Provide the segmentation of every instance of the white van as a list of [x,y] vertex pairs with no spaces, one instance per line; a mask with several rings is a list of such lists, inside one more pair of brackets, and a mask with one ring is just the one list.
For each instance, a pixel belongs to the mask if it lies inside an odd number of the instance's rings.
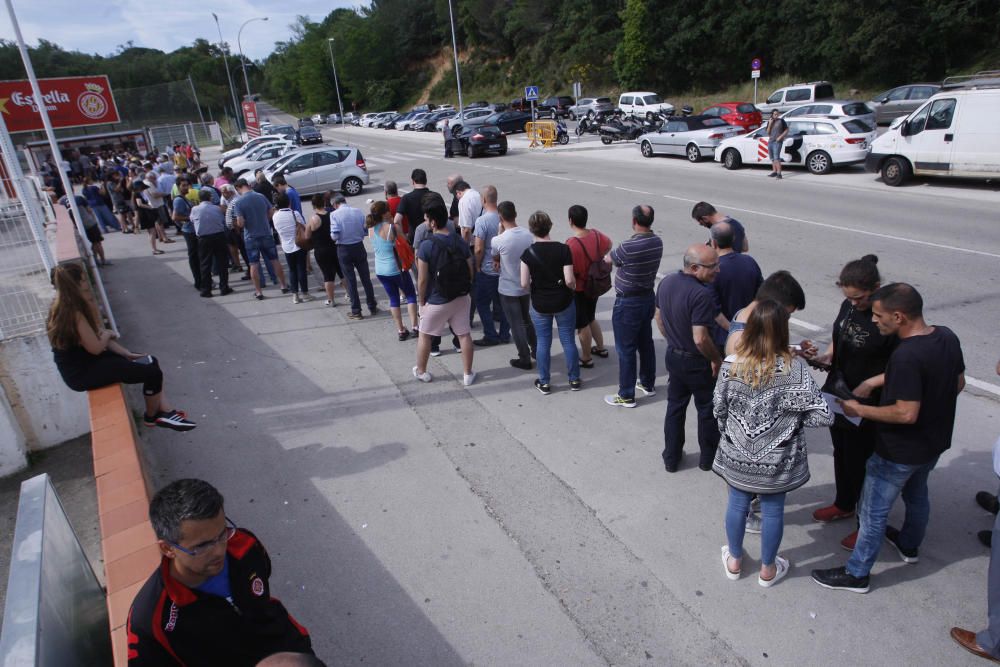
[[627,92],[620,95],[618,108],[627,115],[650,119],[654,113],[666,116],[672,115],[675,109],[674,105],[661,99],[656,93],[645,91]]
[[894,120],[888,131],[874,141],[865,163],[867,172],[881,173],[884,184],[897,187],[916,175],[1000,179],[1000,109],[1000,75],[988,77],[956,77],[945,82],[941,90],[910,115]]

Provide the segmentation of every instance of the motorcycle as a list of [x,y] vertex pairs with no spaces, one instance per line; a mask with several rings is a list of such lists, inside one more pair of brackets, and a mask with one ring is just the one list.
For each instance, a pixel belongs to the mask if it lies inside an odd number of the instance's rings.
[[581,117],[575,130],[576,134],[581,137],[584,134],[598,134],[600,129],[601,124],[607,122],[608,117],[614,114],[611,112],[602,112],[593,118],[587,117]]
[[569,143],[569,133],[564,122],[560,121],[556,121],[557,130],[557,134],[556,139],[557,143],[561,145],[565,145]]
[[628,118],[624,118],[620,115],[616,113],[615,117],[600,126],[599,131],[602,144],[608,145],[617,141],[623,141],[632,142],[646,131],[642,123],[634,119]]

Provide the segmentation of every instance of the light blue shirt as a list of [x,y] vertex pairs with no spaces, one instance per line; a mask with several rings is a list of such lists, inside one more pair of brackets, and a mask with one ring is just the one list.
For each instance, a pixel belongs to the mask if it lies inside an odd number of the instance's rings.
[[[374,227],[374,234],[372,240],[375,258],[375,274],[381,276],[392,276],[399,275],[401,271],[397,262],[395,252],[395,245],[394,240],[383,239],[380,234],[386,224],[392,224],[383,222]],[[389,230],[389,236],[394,239],[394,230]]]
[[331,238],[340,245],[350,245],[362,243],[367,234],[365,227],[365,217],[361,210],[351,207],[346,204],[341,204],[331,215]]

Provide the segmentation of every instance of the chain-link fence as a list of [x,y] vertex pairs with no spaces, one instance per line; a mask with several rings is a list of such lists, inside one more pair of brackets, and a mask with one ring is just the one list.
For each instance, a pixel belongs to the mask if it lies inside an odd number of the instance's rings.
[[162,152],[166,147],[185,142],[192,145],[203,146],[214,144],[221,144],[223,140],[221,129],[217,123],[197,123],[190,122],[181,124],[149,127],[149,133],[152,144]]

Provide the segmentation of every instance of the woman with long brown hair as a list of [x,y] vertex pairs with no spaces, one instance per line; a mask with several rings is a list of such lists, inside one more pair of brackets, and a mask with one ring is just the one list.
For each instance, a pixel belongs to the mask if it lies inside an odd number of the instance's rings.
[[[405,235],[401,225],[393,222],[387,201],[372,201],[365,223],[372,241],[375,258],[375,273],[386,292],[390,303],[390,311],[397,330],[398,340],[402,342],[418,334],[418,311],[415,287],[410,276],[409,267],[404,270],[396,251],[396,239]],[[406,301],[411,329],[404,328],[401,311],[401,292]]]
[[187,419],[185,413],[172,408],[163,391],[163,375],[156,358],[146,354],[131,352],[115,340],[117,334],[103,327],[96,308],[84,290],[85,273],[79,264],[67,264],[55,267],[52,272],[52,281],[56,291],[56,297],[50,309],[47,325],[47,331],[56,365],[67,386],[74,391],[85,391],[119,383],[133,384],[142,383],[145,401],[144,424],[150,427],[158,426],[180,431],[189,431],[197,425]]
[[769,587],[787,575],[790,561],[777,555],[783,532],[783,515],[786,493],[806,483],[809,475],[804,428],[829,426],[833,421],[829,408],[804,361],[789,351],[788,310],[776,301],[761,300],[751,312],[734,354],[727,357],[721,367],[714,394],[714,412],[722,436],[712,469],[729,484],[729,497],[725,520],[728,544],[722,547],[722,560],[727,578],[734,580],[740,577],[747,514],[753,495],[759,495],[762,510],[760,586]]

